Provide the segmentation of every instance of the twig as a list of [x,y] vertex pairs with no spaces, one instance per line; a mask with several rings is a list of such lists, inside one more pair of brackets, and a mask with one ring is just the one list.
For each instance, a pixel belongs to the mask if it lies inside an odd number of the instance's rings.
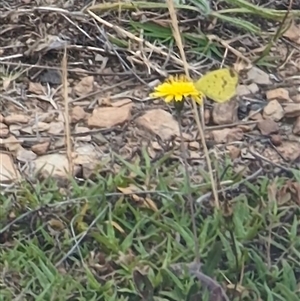
[[65,107],[64,117],[65,123],[65,138],[67,149],[67,156],[69,164],[69,170],[68,170],[70,178],[73,174],[72,151],[72,145],[70,129],[69,110],[68,87],[67,74],[67,50],[65,47],[62,62],[62,75],[63,95]]
[[12,55],[4,57],[0,57],[0,61],[3,61],[11,59],[23,57],[23,54],[14,54],[16,55]]
[[[192,101],[195,118],[200,135],[208,167],[211,183],[216,208],[219,209],[220,206],[219,203],[218,195],[215,182],[211,163],[208,150],[205,139],[205,137],[203,129],[201,125],[199,116],[196,103]],[[179,48],[185,71],[187,77],[190,78],[189,74],[188,65],[183,47],[183,46],[180,33],[178,26],[178,22],[175,10],[173,1],[172,0],[168,0],[168,5],[172,22],[174,37],[176,41],[178,48]]]
[[[237,122],[229,124],[225,124],[213,126],[208,126],[204,129],[209,130],[216,130],[221,129],[235,127],[237,126],[250,125],[256,124],[260,121],[247,121],[245,122]],[[254,116],[256,113],[255,111],[255,113]]]

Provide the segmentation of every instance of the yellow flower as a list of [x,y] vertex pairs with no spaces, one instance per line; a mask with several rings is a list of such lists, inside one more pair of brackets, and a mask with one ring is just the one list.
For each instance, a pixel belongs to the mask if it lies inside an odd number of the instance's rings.
[[155,92],[151,93],[150,96],[156,98],[161,97],[159,98],[164,98],[165,102],[168,103],[172,101],[180,102],[184,100],[184,98],[190,97],[199,104],[202,104],[202,102],[204,95],[203,93],[197,90],[193,82],[187,79],[186,75],[176,75],[175,77],[171,76],[163,83],[155,88]]

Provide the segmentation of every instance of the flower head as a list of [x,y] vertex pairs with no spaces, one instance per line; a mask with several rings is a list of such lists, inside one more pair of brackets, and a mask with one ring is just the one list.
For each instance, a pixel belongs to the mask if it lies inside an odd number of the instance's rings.
[[163,83],[155,88],[155,92],[151,93],[150,97],[159,97],[163,98],[166,103],[172,102],[170,101],[180,102],[184,100],[184,98],[190,97],[199,104],[201,104],[203,99],[204,95],[203,93],[197,90],[193,82],[187,79],[186,75],[176,75],[175,77],[171,76]]

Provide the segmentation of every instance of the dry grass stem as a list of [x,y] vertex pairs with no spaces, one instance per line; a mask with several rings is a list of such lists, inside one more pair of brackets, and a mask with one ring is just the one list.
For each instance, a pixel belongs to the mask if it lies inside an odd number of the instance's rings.
[[[194,114],[197,125],[201,139],[208,167],[214,199],[215,203],[215,206],[218,210],[219,206],[220,208],[218,195],[213,173],[211,161],[209,155],[208,149],[206,144],[204,132],[201,124],[198,112],[196,103],[192,100]],[[178,26],[178,22],[175,10],[173,0],[167,0],[168,5],[171,18],[174,37],[178,46],[182,60],[185,72],[187,77],[190,78],[188,65],[182,43],[180,32]]]
[[69,171],[69,175],[71,178],[73,174],[72,153],[72,147],[71,132],[70,128],[69,109],[68,88],[68,83],[67,79],[68,75],[67,66],[67,50],[65,47],[62,62],[62,87],[65,112],[64,110],[65,130],[65,141],[67,149],[67,156],[69,163],[69,168],[68,173]]

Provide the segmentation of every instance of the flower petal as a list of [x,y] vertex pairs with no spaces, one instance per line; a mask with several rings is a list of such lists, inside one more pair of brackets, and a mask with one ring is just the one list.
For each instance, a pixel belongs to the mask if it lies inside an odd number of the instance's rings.
[[182,101],[183,95],[178,94],[176,95],[175,96],[175,101]]
[[172,101],[174,97],[173,95],[169,95],[165,97],[165,102],[168,103]]

